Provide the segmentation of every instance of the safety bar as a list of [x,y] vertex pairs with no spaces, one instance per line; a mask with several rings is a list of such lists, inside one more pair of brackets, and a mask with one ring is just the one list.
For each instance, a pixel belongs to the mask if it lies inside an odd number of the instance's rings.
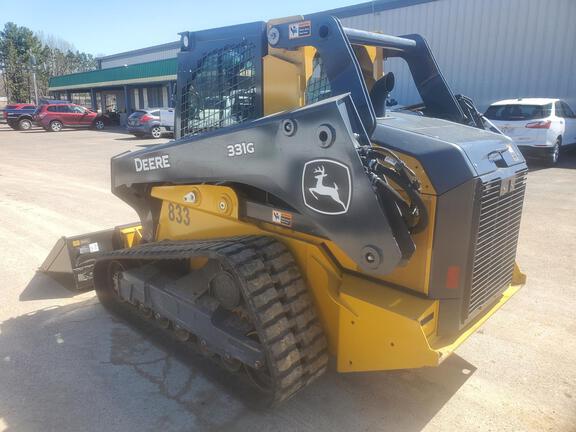
[[350,43],[354,44],[386,47],[386,48],[402,50],[408,48],[412,48],[416,46],[416,41],[409,39],[383,34],[343,27],[344,32],[348,38]]

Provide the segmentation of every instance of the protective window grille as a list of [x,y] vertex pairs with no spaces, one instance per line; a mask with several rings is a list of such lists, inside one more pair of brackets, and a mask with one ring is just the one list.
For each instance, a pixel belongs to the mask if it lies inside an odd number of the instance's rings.
[[244,122],[257,117],[256,90],[257,83],[255,59],[255,47],[252,43],[244,41],[238,44],[226,46],[208,53],[198,62],[198,66],[191,74],[191,78],[183,90],[181,112],[181,136],[194,135]]
[[313,71],[311,76],[308,81],[305,95],[307,104],[314,103],[332,96],[331,85],[324,69],[322,58],[321,58],[317,52],[313,59]]

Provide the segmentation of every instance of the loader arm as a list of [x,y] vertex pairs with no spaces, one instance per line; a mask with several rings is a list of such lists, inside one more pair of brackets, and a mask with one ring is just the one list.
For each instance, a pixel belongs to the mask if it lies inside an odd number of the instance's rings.
[[[233,128],[194,137],[186,137],[174,142],[118,156],[112,159],[112,176],[113,192],[134,207],[143,222],[143,238],[151,242],[155,238],[160,206],[144,191],[156,185],[234,184],[253,187],[277,197],[305,218],[308,232],[332,240],[354,260],[358,267],[368,272],[382,275],[393,270],[412,249],[410,244],[405,245],[408,232],[395,232],[391,229],[385,209],[380,205],[358,152],[359,142],[368,141],[350,97],[346,95],[325,100],[294,111],[269,117]],[[314,194],[314,169],[324,169],[335,180],[341,204],[334,196],[322,205]],[[242,144],[247,145],[251,152],[242,153]],[[233,151],[239,145],[240,150],[238,154]],[[385,201],[384,206],[395,204]],[[397,230],[406,229],[400,225]],[[397,237],[403,242],[400,246]]]

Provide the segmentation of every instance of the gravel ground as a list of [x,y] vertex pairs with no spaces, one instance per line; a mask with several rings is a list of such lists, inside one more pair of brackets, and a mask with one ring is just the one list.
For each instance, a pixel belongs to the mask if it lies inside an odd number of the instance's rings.
[[242,398],[222,385],[225,377],[197,359],[185,362],[159,343],[145,339],[139,331],[114,318],[101,307],[92,292],[72,293],[36,270],[59,237],[112,227],[138,219],[132,209],[109,193],[109,157],[154,141],[138,140],[120,132],[66,131],[57,134],[36,130],[16,132],[0,124],[0,290],[0,431],[181,431],[198,430],[285,431],[576,431],[576,193],[576,155],[567,155],[557,169],[536,167],[530,171],[518,256],[519,263],[528,276],[528,284],[439,368],[363,374],[338,374],[333,371],[277,410],[263,411],[246,405]]

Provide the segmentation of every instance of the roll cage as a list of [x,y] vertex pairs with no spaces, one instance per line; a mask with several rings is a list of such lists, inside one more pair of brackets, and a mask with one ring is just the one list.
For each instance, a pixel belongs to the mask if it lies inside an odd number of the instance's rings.
[[453,94],[442,74],[425,39],[417,33],[400,37],[343,27],[338,19],[330,15],[319,14],[296,18],[292,21],[269,24],[258,22],[204,31],[181,33],[181,51],[178,64],[177,109],[177,137],[196,134],[258,118],[263,116],[263,59],[271,48],[292,51],[305,47],[313,47],[322,61],[322,67],[331,89],[317,99],[350,93],[364,129],[371,134],[376,124],[376,113],[372,98],[355,51],[355,46],[375,47],[382,50],[382,58],[401,58],[406,61],[422,101],[422,113],[429,116],[482,127],[474,113]]

